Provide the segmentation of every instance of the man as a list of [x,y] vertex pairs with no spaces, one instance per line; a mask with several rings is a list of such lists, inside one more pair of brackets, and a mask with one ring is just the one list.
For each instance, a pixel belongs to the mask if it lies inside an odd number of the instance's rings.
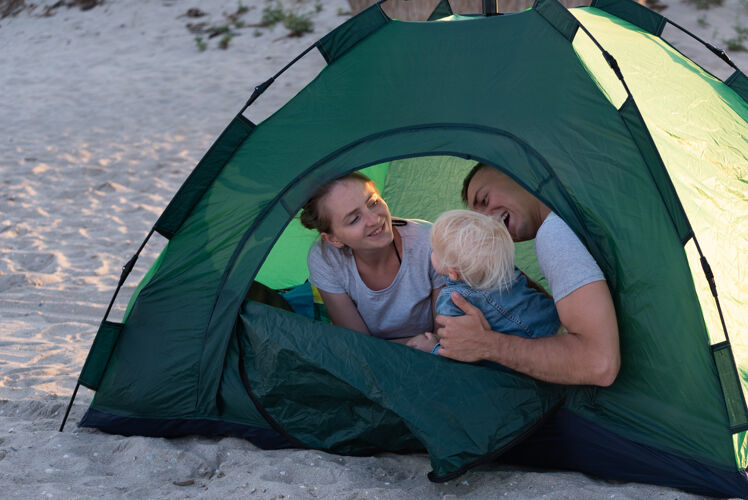
[[485,360],[496,362],[537,379],[558,384],[580,384],[608,386],[616,379],[620,365],[618,330],[613,302],[603,275],[593,258],[567,225],[545,205],[509,177],[493,167],[478,164],[465,179],[462,196],[470,209],[499,218],[504,222],[515,242],[535,239],[535,248],[541,270],[549,283],[559,316],[568,333],[539,339],[530,339],[491,331],[482,313],[454,291],[452,301],[465,312],[464,316],[450,317],[441,315],[436,318],[441,347],[439,355],[466,362]]

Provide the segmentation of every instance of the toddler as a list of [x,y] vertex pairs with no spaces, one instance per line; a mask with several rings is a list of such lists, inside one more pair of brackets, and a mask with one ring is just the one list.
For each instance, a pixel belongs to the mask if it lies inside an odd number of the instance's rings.
[[[561,324],[552,298],[546,294],[528,286],[527,279],[514,264],[514,244],[508,231],[502,222],[489,216],[467,210],[451,210],[440,215],[434,223],[430,235],[432,265],[437,272],[448,277],[447,284],[439,293],[435,306],[437,315],[457,316],[465,314],[452,301],[450,296],[453,291],[459,292],[469,302],[481,310],[493,331],[531,338],[537,338],[552,335],[561,330]],[[422,335],[408,343],[413,347],[437,353],[440,346],[434,335]]]

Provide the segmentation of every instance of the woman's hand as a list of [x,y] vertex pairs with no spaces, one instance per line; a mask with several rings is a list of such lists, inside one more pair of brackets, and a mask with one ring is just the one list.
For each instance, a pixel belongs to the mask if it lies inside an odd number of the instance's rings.
[[434,347],[438,342],[437,336],[430,332],[426,332],[415,336],[409,339],[406,345],[426,352],[431,352]]

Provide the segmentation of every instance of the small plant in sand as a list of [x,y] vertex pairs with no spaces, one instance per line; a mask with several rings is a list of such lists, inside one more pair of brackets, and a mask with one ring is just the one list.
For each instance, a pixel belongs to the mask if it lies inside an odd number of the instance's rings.
[[[323,10],[323,5],[321,1],[317,0],[314,6],[315,11],[304,14],[299,14],[290,9],[284,10],[280,0],[266,0],[267,4],[263,11],[261,20],[258,26],[272,29],[276,24],[281,23],[289,30],[288,36],[293,37],[299,37],[306,33],[313,32],[313,26],[312,15]],[[297,0],[301,2],[304,0]]]
[[[297,13],[292,9],[284,10],[281,0],[266,0],[266,4],[262,11],[260,22],[255,24],[249,24],[241,17],[255,7],[246,7],[240,0],[236,10],[230,14],[224,13],[224,24],[210,25],[206,22],[190,23],[186,25],[188,30],[195,34],[195,43],[200,51],[206,50],[208,46],[207,42],[202,35],[207,35],[207,39],[219,37],[218,48],[227,49],[232,39],[240,33],[236,30],[252,27],[254,37],[262,36],[264,27],[272,29],[281,22],[289,32],[287,36],[298,37],[313,31],[314,26],[312,16],[323,10],[323,0],[315,0],[314,10],[307,13]],[[196,8],[192,8],[180,17],[201,17],[208,14]],[[296,3],[302,3],[306,0],[296,0]]]
[[701,28],[705,28],[709,26],[709,24],[704,14],[697,19],[697,23]]
[[243,20],[239,18],[250,11],[249,7],[243,5],[240,0],[236,11],[226,16],[228,22],[233,25],[237,28],[242,28],[245,24]]
[[195,36],[194,40],[195,40],[197,46],[199,51],[202,52],[206,50],[207,49],[207,45],[201,36]]
[[282,6],[278,0],[272,3],[268,0],[269,5],[263,8],[260,26],[265,27],[274,27],[276,23],[282,22],[285,16]]
[[301,37],[304,33],[313,32],[313,23],[309,14],[296,14],[292,12],[288,12],[283,21],[283,25],[290,31],[289,36],[294,37]]
[[232,38],[233,37],[231,33],[226,33],[221,39],[219,42],[219,48],[225,50],[227,49]]
[[229,25],[217,25],[219,26],[214,26],[207,29],[206,31],[209,35],[209,38],[213,38],[217,36],[228,34],[231,30]]
[[745,44],[748,40],[748,28],[743,27],[739,25],[733,27],[735,31],[735,36],[729,39],[723,41],[724,44],[727,51],[739,52],[743,52],[748,51],[748,49]]
[[[236,9],[234,12],[228,14],[224,12],[224,19],[225,23],[210,26],[207,22],[193,23],[188,23],[186,26],[189,31],[196,34],[195,38],[195,42],[199,51],[204,51],[209,47],[206,41],[201,35],[206,34],[208,39],[219,37],[218,47],[222,49],[227,49],[233,37],[239,34],[233,30],[240,29],[248,25],[240,18],[249,11],[250,7],[244,6],[240,0]],[[199,9],[195,8],[190,8],[186,13],[178,17],[188,17],[193,18],[208,15]]]

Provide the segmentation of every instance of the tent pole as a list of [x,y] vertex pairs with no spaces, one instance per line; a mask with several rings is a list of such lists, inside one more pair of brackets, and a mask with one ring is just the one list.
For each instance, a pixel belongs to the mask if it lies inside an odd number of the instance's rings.
[[[136,263],[139,255],[142,251],[152,235],[155,229],[155,225],[154,225],[136,252],[124,266],[116,288],[105,313],[102,322],[107,320],[117,296],[120,290]],[[78,381],[71,397],[59,431],[62,432],[77,394],[77,392],[80,386],[80,381]]]
[[78,390],[80,386],[80,383],[78,382],[74,390],[66,410],[63,420],[59,429],[59,432],[63,432],[64,427],[69,415],[71,409]]
[[255,87],[253,93],[238,114],[243,114],[244,112],[277,78],[300,59],[313,49],[317,47],[318,43],[315,43],[305,50],[269,79],[261,84]]
[[499,0],[483,0],[483,14],[486,16],[494,16],[499,14]]
[[724,317],[718,297],[718,295],[713,273],[709,264],[700,247],[694,233],[692,237],[700,257],[700,262],[712,294],[714,298],[726,341],[729,342],[729,337]]
[[706,48],[716,55],[735,70],[740,70],[732,61],[722,48],[716,47],[705,41],[700,38],[677,24],[668,19],[667,18],[667,22],[693,38],[704,45]]

